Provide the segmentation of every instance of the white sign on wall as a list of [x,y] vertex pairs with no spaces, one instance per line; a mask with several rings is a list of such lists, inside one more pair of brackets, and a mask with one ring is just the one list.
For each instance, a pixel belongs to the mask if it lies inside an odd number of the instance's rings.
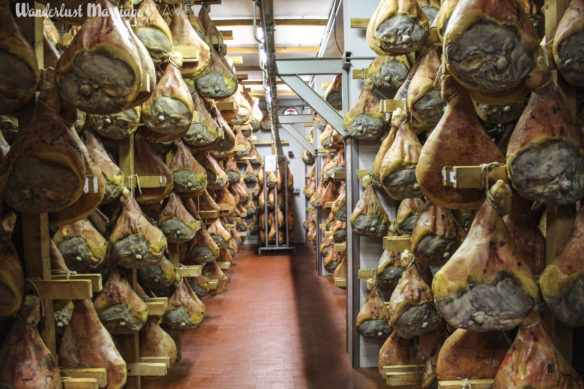
[[276,172],[277,160],[277,156],[275,155],[265,156],[265,172]]

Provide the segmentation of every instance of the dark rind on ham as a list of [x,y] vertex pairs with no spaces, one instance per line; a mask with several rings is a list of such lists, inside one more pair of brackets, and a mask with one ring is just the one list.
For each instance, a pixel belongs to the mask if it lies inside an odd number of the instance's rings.
[[517,87],[523,81],[535,64],[532,52],[523,45],[515,27],[482,20],[473,25],[456,40],[447,43],[445,49],[445,57],[449,67],[473,89],[479,90],[486,94],[493,94],[505,92]]
[[510,274],[503,270],[494,281],[489,284],[482,284],[476,285],[473,280],[468,280],[468,287],[459,290],[455,299],[444,299],[436,302],[438,309],[451,326],[458,328],[462,328],[473,331],[482,331],[497,330],[504,331],[511,330],[521,324],[522,320],[531,310],[535,303],[532,298],[523,291],[519,282]]
[[573,142],[562,139],[552,139],[532,145],[520,151],[511,160],[508,166],[509,172],[513,178],[514,186],[521,189],[521,194],[530,199],[535,199],[546,204],[565,205],[573,203],[581,199],[584,193],[584,156],[580,147]]

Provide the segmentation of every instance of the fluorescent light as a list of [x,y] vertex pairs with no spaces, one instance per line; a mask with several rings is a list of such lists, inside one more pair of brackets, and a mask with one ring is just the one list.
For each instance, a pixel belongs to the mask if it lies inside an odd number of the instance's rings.
[[268,56],[267,53],[263,47],[259,52],[260,58],[260,60],[262,64],[263,65],[267,64],[268,60]]
[[258,28],[257,31],[257,35],[260,41],[264,42],[264,32],[262,28]]

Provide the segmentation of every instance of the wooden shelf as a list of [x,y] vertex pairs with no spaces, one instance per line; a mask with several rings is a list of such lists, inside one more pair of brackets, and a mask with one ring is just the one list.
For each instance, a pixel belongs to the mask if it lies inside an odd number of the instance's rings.
[[396,252],[401,252],[405,250],[409,250],[411,247],[411,236],[385,236],[383,240],[383,248],[386,250]]
[[92,281],[88,279],[51,280],[45,280],[29,279],[35,285],[43,299],[54,300],[76,300],[91,299],[93,296],[92,285]]
[[374,269],[359,269],[358,274],[358,278],[361,280],[366,280],[370,279],[374,277],[376,273],[376,270]]
[[[442,182],[443,186],[462,189],[473,188],[479,189],[484,188],[483,175],[483,168],[480,166],[444,166],[442,169]],[[490,182],[501,180],[508,182],[506,166],[497,166],[489,169],[488,176]]]
[[344,170],[334,171],[332,178],[336,180],[342,180],[346,179],[346,171]]
[[466,388],[479,389],[491,389],[494,383],[494,379],[468,379],[466,380],[458,380],[442,381],[438,381],[438,389],[462,389]]
[[247,74],[237,74],[236,76],[239,81],[249,80],[247,79],[249,79],[249,75]]
[[199,52],[195,46],[174,46],[173,51],[179,52],[182,56],[183,63],[184,62],[195,62],[199,61],[200,57],[199,56]]
[[350,27],[353,28],[367,28],[369,23],[370,18],[351,18],[350,21]]
[[177,274],[182,277],[191,278],[200,276],[202,273],[202,266],[200,265],[193,265],[189,266],[182,266],[176,269]]
[[226,270],[230,269],[231,265],[231,262],[217,262],[218,267],[222,270]]
[[352,73],[352,78],[355,79],[365,79],[366,77],[367,69],[354,69]]
[[108,379],[107,378],[107,368],[62,368],[60,370],[61,376],[65,379],[73,378],[74,379],[92,379],[96,382],[99,387],[103,387],[107,386]]
[[149,298],[145,301],[147,305],[148,309],[148,316],[162,316],[165,314],[168,304],[168,298],[164,297],[157,297],[153,298]]
[[379,107],[381,112],[390,113],[394,112],[397,109],[401,109],[405,112],[407,112],[407,100],[405,99],[397,99],[399,100],[391,99],[384,99],[379,102]]
[[337,252],[345,252],[347,247],[346,246],[346,242],[341,242],[343,243],[335,243],[334,246],[334,251]]
[[93,378],[70,378],[66,377],[62,379],[62,385],[63,389],[98,389],[99,387],[97,380]]
[[406,387],[417,388],[421,387],[424,369],[424,365],[395,365],[393,366],[383,366],[382,370],[382,374],[386,379],[386,385],[395,388],[402,388]]
[[53,274],[51,278],[54,280],[65,280],[69,279],[76,280],[91,280],[92,292],[95,293],[101,292],[103,288],[102,279],[102,275],[98,273],[91,273],[89,274],[69,274],[71,275],[63,274]]
[[[138,176],[139,184],[140,188],[156,188],[165,187],[168,183],[166,176]],[[129,188],[134,188],[138,186],[134,176],[129,176],[131,177],[125,176],[124,181],[125,185]]]
[[357,177],[358,179],[362,179],[366,176],[370,174],[370,171],[368,170],[357,170]]
[[219,212],[216,210],[209,210],[207,211],[200,211],[198,212],[200,216],[204,219],[214,219],[219,217]]
[[347,286],[347,279],[345,278],[334,278],[334,285],[337,287],[342,288],[346,288]]
[[140,358],[140,362],[147,363],[160,363],[165,364],[167,368],[170,368],[170,361],[169,357],[157,356],[141,356]]
[[232,55],[228,58],[232,60],[234,65],[239,65],[243,64],[243,56],[234,56]]
[[220,30],[220,32],[223,38],[223,40],[234,40],[233,33],[233,31],[231,30]]
[[129,377],[136,376],[148,376],[152,377],[157,376],[163,376],[167,375],[167,367],[165,363],[139,362],[134,362],[132,363],[127,363],[127,373]]
[[[265,146],[274,145],[275,143],[274,141],[270,140],[252,140],[251,143],[256,146]],[[289,141],[287,140],[282,140],[281,139],[280,144],[285,145],[289,145]]]
[[217,102],[216,104],[217,108],[221,111],[235,110],[236,108],[235,103],[231,101],[225,101],[223,102]]

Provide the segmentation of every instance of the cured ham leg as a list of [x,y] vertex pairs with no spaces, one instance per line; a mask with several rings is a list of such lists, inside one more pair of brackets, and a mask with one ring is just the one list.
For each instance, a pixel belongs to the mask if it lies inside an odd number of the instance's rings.
[[501,364],[509,348],[506,338],[502,332],[475,332],[462,329],[457,329],[447,338],[438,355],[437,366],[436,372],[439,380],[444,381],[452,380],[477,379],[494,379]]
[[388,322],[388,319],[384,312],[384,302],[380,292],[374,285],[366,300],[362,306],[356,319],[356,324],[357,329],[362,336],[373,339],[383,341],[388,337],[392,330]]
[[142,268],[150,266],[159,261],[167,247],[167,241],[162,231],[147,220],[134,198],[126,198],[123,195],[121,198],[124,202],[122,213],[119,217],[111,233],[109,242],[110,246],[109,253],[110,259],[126,268]]
[[519,325],[538,301],[539,291],[528,265],[524,262],[509,235],[499,212],[509,213],[511,205],[511,189],[499,180],[490,190],[488,199],[480,209],[473,222],[465,240],[450,259],[434,276],[432,287],[436,304],[444,319],[453,327],[477,331],[510,330]]
[[393,56],[379,55],[368,67],[366,75],[367,75],[366,81],[373,91],[373,93],[386,99],[392,99],[401,85],[406,79],[410,68],[410,64],[405,56]]
[[350,221],[355,232],[359,234],[381,237],[385,235],[389,226],[389,221],[387,216],[381,205],[372,185],[363,191],[363,193],[351,215]]
[[394,199],[399,200],[410,197],[421,197],[422,194],[416,178],[416,166],[418,162],[422,148],[422,145],[408,122],[406,122],[396,131],[394,140],[383,158],[380,173],[380,179],[386,192]]
[[88,219],[82,219],[72,224],[61,227],[54,236],[53,239],[59,250],[63,256],[68,267],[73,270],[83,273],[99,271],[103,266],[106,255],[108,242]]
[[24,276],[22,266],[16,250],[13,245],[8,236],[0,236],[0,320],[8,319],[17,313],[21,306],[24,292]]
[[463,240],[465,235],[461,225],[455,218],[451,211],[437,206],[431,203],[427,203],[417,219],[412,232],[411,246],[418,262],[430,266],[441,266],[452,256]]
[[0,359],[3,363],[0,367],[0,379],[1,385],[7,388],[22,389],[61,389],[62,385],[59,367],[56,358],[44,343],[36,327],[40,320],[40,300],[36,297],[28,296],[25,300],[21,313],[24,317],[18,316],[8,336],[4,341],[0,353]]
[[204,318],[206,309],[204,305],[192,290],[188,283],[183,281],[178,284],[174,293],[170,298],[168,302],[168,308],[163,320],[166,325],[175,330],[184,330],[197,328]]
[[169,358],[170,366],[172,369],[177,360],[178,353],[176,344],[171,336],[160,327],[160,319],[155,317],[150,317],[141,331],[140,342],[140,356],[167,357]]
[[120,389],[124,387],[127,377],[127,370],[125,362],[119,353],[110,334],[101,323],[91,300],[79,300],[75,302],[75,306],[71,320],[64,333],[59,350],[59,360],[62,367],[67,368],[106,368],[108,381],[107,389]]
[[469,1],[460,1],[450,16],[444,36],[444,56],[448,72],[465,87],[487,95],[496,95],[509,101],[517,101],[516,96],[523,94],[523,82],[535,65],[536,50],[539,43],[536,31],[528,16],[518,2],[509,0],[471,0]]
[[367,41],[371,49],[380,55],[387,54],[406,54],[418,50],[425,42],[429,33],[429,24],[428,19],[419,6],[417,1],[405,0],[382,0],[370,20],[367,30]]
[[570,237],[563,251],[546,267],[539,280],[541,291],[544,299],[557,318],[566,325],[574,327],[584,326],[584,262],[582,258],[584,251],[584,208],[580,208]]
[[0,114],[10,113],[16,110],[32,98],[37,87],[40,77],[37,61],[34,50],[28,42],[21,34],[15,21],[12,16],[10,2],[6,0],[1,0],[0,5],[0,108]]
[[376,271],[376,284],[383,296],[384,300],[389,301],[395,288],[402,277],[404,270],[401,264],[401,253],[384,250],[379,259]]
[[397,211],[396,222],[397,231],[401,234],[410,235],[412,234],[416,221],[418,217],[421,213],[424,207],[424,201],[418,198],[407,198],[401,201]]
[[402,261],[410,262],[393,292],[388,306],[389,323],[394,330],[402,337],[409,338],[428,334],[438,329],[441,325],[442,321],[435,308],[431,289],[421,277],[413,261],[413,255],[407,251],[402,254]]
[[548,205],[559,206],[573,203],[584,197],[584,150],[581,143],[582,139],[580,132],[571,120],[566,106],[556,86],[550,84],[533,92],[527,106],[519,120],[511,136],[507,150],[507,164],[509,175],[515,189],[524,197],[533,201],[543,202]]
[[346,114],[344,121],[344,125],[354,139],[365,140],[373,140],[378,138],[386,131],[387,125],[385,118],[385,114],[379,110],[379,100],[374,96],[371,88],[366,85],[362,89],[356,105]]
[[122,275],[122,271],[118,268],[114,268],[110,273],[102,291],[94,301],[95,308],[100,320],[111,334],[127,334],[139,331],[144,325],[148,317],[148,308],[146,304],[136,293],[132,288],[126,278]]
[[56,67],[56,83],[60,98],[67,107],[78,108],[87,113],[108,114],[118,112],[131,107],[140,90],[142,81],[142,71],[139,52],[127,27],[123,22],[118,8],[114,6],[107,0],[99,0],[98,3],[104,11],[102,15],[89,18],[83,25],[68,48],[62,54]]
[[542,321],[534,312],[528,316],[520,328],[515,339],[503,361],[496,375],[493,389],[519,389],[526,388],[543,389],[547,388],[568,389],[584,389],[584,384],[578,374],[556,348]]
[[449,101],[445,112],[437,125],[428,138],[421,151],[416,169],[416,176],[422,191],[426,197],[436,205],[451,209],[472,209],[480,207],[484,199],[484,190],[451,188],[443,186],[441,170],[445,166],[474,166],[494,162],[503,162],[504,158],[501,152],[485,132],[478,119],[470,100],[464,91],[460,91]]
[[553,42],[553,53],[555,62],[563,77],[572,85],[578,87],[584,87],[584,78],[582,75],[582,69],[584,65],[584,58],[580,49],[584,43],[584,32],[583,28],[584,16],[584,2],[581,0],[572,0],[568,8],[565,12],[557,27]]

